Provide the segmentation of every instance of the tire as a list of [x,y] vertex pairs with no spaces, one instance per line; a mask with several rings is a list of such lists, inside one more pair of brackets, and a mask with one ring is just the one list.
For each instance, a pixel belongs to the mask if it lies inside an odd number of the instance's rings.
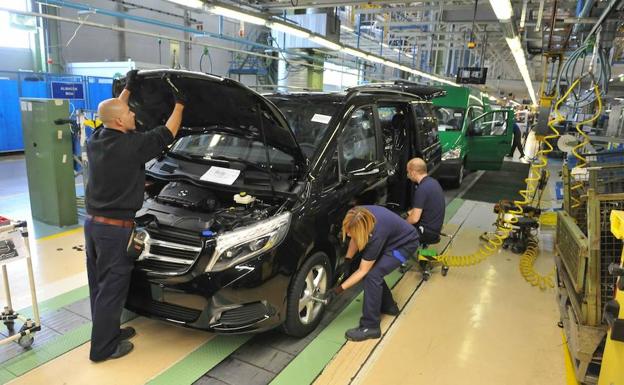
[[310,300],[315,288],[318,288],[318,294],[325,293],[330,287],[330,278],[331,270],[329,258],[323,252],[317,252],[309,257],[304,263],[296,274],[290,286],[287,298],[287,302],[286,319],[283,325],[283,330],[285,334],[296,337],[304,337],[315,329],[321,320],[326,305]]
[[461,185],[463,181],[463,177],[465,172],[464,162],[463,160],[458,171],[458,173],[456,177],[452,179],[452,182],[451,182],[454,187],[459,188]]

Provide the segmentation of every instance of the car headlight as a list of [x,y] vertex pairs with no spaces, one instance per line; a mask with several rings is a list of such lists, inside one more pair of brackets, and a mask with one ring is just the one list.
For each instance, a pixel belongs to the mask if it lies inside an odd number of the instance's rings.
[[456,159],[460,157],[461,153],[461,148],[457,147],[444,153],[441,158],[442,161]]
[[287,212],[257,223],[220,235],[216,239],[216,244],[215,251],[205,271],[210,272],[221,271],[248,260],[275,247],[281,243],[288,231],[291,218],[291,213]]

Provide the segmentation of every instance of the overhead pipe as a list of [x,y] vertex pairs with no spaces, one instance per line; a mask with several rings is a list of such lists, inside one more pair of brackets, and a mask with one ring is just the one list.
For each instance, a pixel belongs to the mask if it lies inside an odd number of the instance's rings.
[[[273,60],[279,60],[273,56],[255,52],[212,44],[202,43],[192,40],[186,40],[182,38],[127,28],[123,28],[116,25],[108,25],[84,20],[80,20],[47,14],[27,11],[22,11],[0,7],[0,11],[8,12],[28,16],[71,23],[119,32],[124,32],[161,39],[177,41],[190,44],[233,52],[237,52],[265,58]],[[306,61],[291,61],[292,63],[319,69],[325,68],[319,65],[311,64]],[[336,70],[338,72],[349,74],[351,72]],[[275,49],[280,52],[284,52],[283,50]]]
[[144,17],[132,15],[91,6],[75,3],[63,0],[37,0],[40,4],[71,8],[74,9],[94,12],[98,14],[135,21],[141,23],[149,24],[171,29],[202,36],[229,41],[244,45],[248,45],[261,48],[268,50],[276,50],[301,57],[307,60],[318,61],[315,57],[283,49],[278,49],[275,47],[255,42],[245,39],[236,38],[220,34],[204,31],[199,31],[193,28],[156,20]]

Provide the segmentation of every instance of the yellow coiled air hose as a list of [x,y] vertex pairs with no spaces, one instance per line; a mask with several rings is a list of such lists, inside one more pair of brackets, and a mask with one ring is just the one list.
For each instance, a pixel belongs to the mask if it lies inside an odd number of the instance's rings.
[[539,288],[543,290],[554,287],[554,280],[555,268],[548,275],[542,275],[536,272],[534,265],[539,253],[538,242],[534,237],[530,237],[527,248],[520,259],[519,265],[521,274],[527,282],[534,286],[539,286]]

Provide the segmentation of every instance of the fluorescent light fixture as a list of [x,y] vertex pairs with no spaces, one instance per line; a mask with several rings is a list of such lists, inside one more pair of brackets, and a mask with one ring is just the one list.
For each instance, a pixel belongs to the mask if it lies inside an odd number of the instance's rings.
[[328,40],[320,36],[315,35],[310,37],[310,40],[315,43],[331,50],[335,50],[335,51],[343,49],[341,45]]
[[521,75],[524,81],[533,104],[537,104],[537,103],[533,86],[528,69],[524,52],[519,37],[515,36],[514,38],[506,38],[507,43],[515,60]]
[[365,59],[367,58],[368,54],[364,53],[366,52],[361,51],[348,47],[344,47],[341,51],[349,55],[360,58]]
[[271,21],[266,25],[271,29],[288,34],[293,36],[305,38],[310,38],[310,33],[306,31],[283,23]]
[[383,58],[373,55],[367,55],[366,58],[368,60],[375,63],[379,63],[383,64],[386,60]]
[[344,25],[341,25],[341,29],[349,32],[354,32],[354,29],[351,28]]
[[167,0],[170,2],[187,7],[192,8],[201,9],[204,5],[203,1],[198,0]]
[[256,16],[240,11],[216,5],[209,9],[211,13],[222,16],[258,25],[264,25],[268,22],[266,19]]
[[489,100],[492,101],[497,101],[497,98],[493,96],[489,96]]
[[400,69],[402,66],[399,64],[395,62],[389,61],[385,61],[384,63],[385,65],[393,68]]
[[490,0],[490,4],[497,18],[501,21],[509,21],[513,15],[513,11],[510,0]]

